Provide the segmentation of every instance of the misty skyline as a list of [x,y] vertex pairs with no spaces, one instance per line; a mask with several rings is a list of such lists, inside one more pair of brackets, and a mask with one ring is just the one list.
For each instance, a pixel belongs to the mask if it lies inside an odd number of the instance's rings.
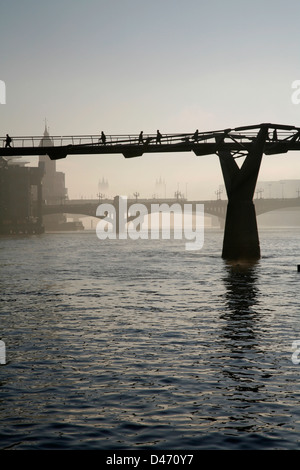
[[[251,1],[205,2],[193,0],[182,1],[92,0],[85,1],[67,0],[49,2],[32,0],[24,2],[13,0],[2,5],[0,21],[0,36],[2,44],[0,79],[6,83],[6,105],[0,105],[0,135],[43,135],[45,118],[51,135],[100,134],[102,130],[107,134],[122,134],[155,133],[158,128],[163,133],[205,131],[268,122],[300,126],[300,106],[292,103],[292,82],[300,78],[298,63],[299,21],[300,5],[295,1]],[[57,170],[65,173],[69,197],[97,195],[99,181],[103,176],[109,181],[111,190],[120,194],[139,192],[143,197],[155,193],[155,182],[160,177],[166,182],[167,196],[172,196],[178,188],[184,193],[187,186],[189,198],[214,199],[216,190],[224,183],[219,162],[216,155],[197,157],[192,153],[178,154],[152,154],[129,160],[120,155],[68,156],[65,160],[57,161]],[[264,156],[259,176],[259,180],[270,181],[298,178],[300,167],[299,151],[282,155]],[[31,157],[32,166],[36,164],[38,157]]]

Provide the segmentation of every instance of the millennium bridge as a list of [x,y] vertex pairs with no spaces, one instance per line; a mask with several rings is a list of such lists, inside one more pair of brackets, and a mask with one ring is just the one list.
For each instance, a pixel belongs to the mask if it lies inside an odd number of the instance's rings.
[[[140,157],[145,153],[188,152],[194,152],[195,156],[218,155],[225,184],[228,200],[226,207],[226,215],[222,255],[225,260],[254,260],[260,258],[260,248],[256,217],[256,213],[253,197],[263,155],[270,155],[281,154],[300,150],[300,128],[294,126],[268,123],[254,125],[203,132],[168,134],[162,134],[158,131],[154,134],[146,134],[142,133],[131,135],[107,135],[57,136],[51,137],[51,145],[41,146],[41,136],[13,136],[11,144],[7,139],[3,139],[3,145],[0,149],[0,157],[19,156],[48,155],[50,159],[55,160],[65,158],[69,155],[102,154],[121,154],[126,158]],[[237,163],[238,158],[244,158],[240,168]]]

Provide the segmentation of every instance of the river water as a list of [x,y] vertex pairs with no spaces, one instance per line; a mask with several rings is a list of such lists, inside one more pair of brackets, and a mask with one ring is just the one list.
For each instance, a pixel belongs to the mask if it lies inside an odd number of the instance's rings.
[[300,228],[261,228],[260,235],[262,258],[255,266],[229,266],[221,258],[222,230],[206,229],[204,247],[199,251],[185,251],[184,240],[99,240],[94,232],[45,234],[37,237],[0,238],[0,338],[6,345],[6,363],[0,366],[0,449],[106,449],[300,449],[300,367],[292,342],[300,340],[299,277],[298,273]]

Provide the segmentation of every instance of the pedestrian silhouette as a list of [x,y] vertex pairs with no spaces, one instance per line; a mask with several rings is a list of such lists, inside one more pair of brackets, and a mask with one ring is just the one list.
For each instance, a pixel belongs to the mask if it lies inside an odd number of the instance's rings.
[[102,144],[104,144],[105,146],[106,142],[106,137],[103,131],[101,133],[101,140]]
[[277,139],[277,131],[278,130],[274,129],[273,134],[273,141],[276,141]]
[[143,131],[141,131],[139,135],[139,139],[138,143],[141,144],[143,144],[144,143],[143,138]]
[[199,134],[198,129],[197,129],[194,134],[193,137],[193,138],[197,143],[199,136]]
[[6,135],[6,141],[5,139],[6,145],[5,144],[6,149],[7,147],[11,147],[11,143],[12,141],[11,137],[7,134]]
[[161,140],[162,136],[159,130],[157,130],[156,142],[157,144],[161,144]]

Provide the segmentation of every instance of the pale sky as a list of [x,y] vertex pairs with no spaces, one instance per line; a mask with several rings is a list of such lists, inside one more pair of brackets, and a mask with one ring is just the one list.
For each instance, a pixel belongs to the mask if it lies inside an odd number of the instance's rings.
[[[245,1],[229,0],[74,0],[10,0],[1,2],[0,27],[0,79],[6,83],[6,105],[0,105],[0,135],[43,135],[45,118],[51,135],[99,134],[102,130],[107,134],[122,134],[155,133],[158,128],[163,133],[205,131],[268,122],[300,126],[300,106],[292,103],[292,82],[300,79],[300,1],[262,0]],[[127,160],[121,155],[69,156],[57,163],[57,170],[65,172],[70,197],[97,197],[98,181],[103,177],[109,181],[109,195],[129,195],[137,191],[146,198],[155,194],[155,181],[160,177],[166,181],[166,196],[173,196],[178,187],[184,194],[187,188],[189,198],[216,199],[216,191],[223,180],[217,155],[197,157],[192,153],[178,154],[145,154],[139,158]],[[300,179],[300,152],[291,153],[281,156],[264,156],[259,180]],[[36,157],[31,157],[31,164],[36,164]]]

